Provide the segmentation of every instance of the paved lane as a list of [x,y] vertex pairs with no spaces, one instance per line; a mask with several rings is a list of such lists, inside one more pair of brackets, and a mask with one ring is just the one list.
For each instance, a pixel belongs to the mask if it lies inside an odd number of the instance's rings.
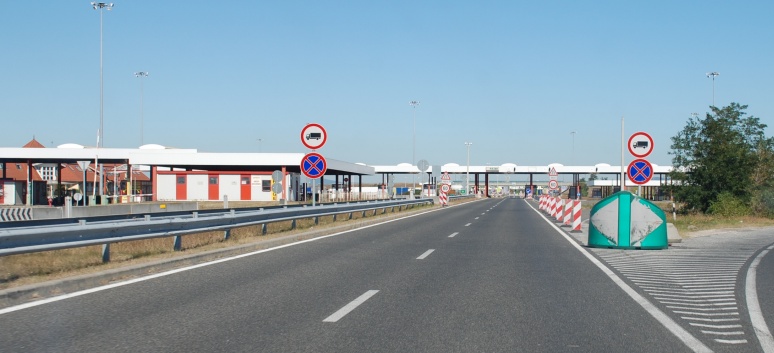
[[648,314],[521,199],[493,199],[452,207],[380,225],[115,288],[0,315],[0,341],[5,352],[153,351],[160,352],[220,351],[325,352],[370,352],[421,351],[425,352],[518,351],[532,352],[579,351],[681,352],[691,350]]

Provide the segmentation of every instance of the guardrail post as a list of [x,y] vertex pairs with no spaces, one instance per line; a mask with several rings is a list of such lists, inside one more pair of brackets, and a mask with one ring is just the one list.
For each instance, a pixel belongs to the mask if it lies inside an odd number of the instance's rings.
[[64,218],[71,218],[72,216],[72,200],[70,196],[66,196],[68,197],[65,197],[64,210]]
[[350,211],[348,219],[351,220],[353,217],[353,213],[351,212]]
[[193,213],[192,211],[192,218],[198,218],[198,211],[194,211]]
[[182,246],[181,242],[181,238],[183,238],[179,235],[175,235],[177,236],[174,236],[173,249],[173,251],[181,251]]
[[297,224],[296,219],[293,219],[291,225],[291,229],[294,230],[296,229]]
[[102,245],[102,262],[105,263],[109,262],[110,260],[110,244],[108,243]]
[[361,218],[365,218],[366,216],[366,210],[364,210],[363,212],[362,210],[361,217]]
[[224,231],[224,241],[228,240],[230,238],[231,230],[232,229],[228,229]]
[[337,218],[337,214],[334,214],[333,217],[333,222],[336,222]]
[[315,225],[319,225],[319,216],[315,216],[314,219],[314,221]]
[[144,217],[144,221],[150,221],[151,219],[151,215],[147,215],[147,213]]
[[262,235],[266,235],[267,233],[267,224],[263,223],[262,225],[261,223],[261,229]]

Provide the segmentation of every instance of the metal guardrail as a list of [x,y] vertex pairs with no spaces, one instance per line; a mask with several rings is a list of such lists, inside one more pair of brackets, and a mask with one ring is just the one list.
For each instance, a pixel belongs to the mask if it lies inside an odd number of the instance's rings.
[[286,221],[294,221],[299,219],[312,218],[349,213],[351,218],[352,212],[367,212],[390,208],[432,203],[433,199],[416,199],[414,200],[400,200],[382,201],[354,204],[337,204],[314,207],[286,208],[245,212],[228,211],[214,214],[200,214],[197,210],[185,215],[153,219],[148,215],[142,218],[109,222],[89,222],[82,220],[77,224],[31,226],[0,229],[0,256],[37,252],[103,244],[103,262],[110,260],[109,243],[165,237],[175,237],[174,250],[180,250],[181,235],[215,231],[224,231],[224,237],[229,238],[231,229],[248,226],[263,225],[262,230],[265,234],[267,223]]

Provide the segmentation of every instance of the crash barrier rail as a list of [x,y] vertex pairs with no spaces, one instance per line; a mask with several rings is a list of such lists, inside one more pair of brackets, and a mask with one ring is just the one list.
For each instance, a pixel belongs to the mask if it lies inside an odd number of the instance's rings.
[[181,250],[181,236],[190,234],[214,231],[224,231],[224,239],[228,239],[232,229],[247,226],[262,225],[262,233],[266,235],[268,223],[291,221],[294,230],[298,219],[314,218],[317,225],[321,216],[333,216],[335,221],[338,214],[348,214],[351,220],[353,212],[361,212],[364,217],[369,210],[375,215],[380,208],[384,214],[388,208],[407,208],[422,204],[433,204],[433,199],[425,199],[380,201],[352,204],[336,204],[313,207],[285,208],[268,210],[264,209],[248,212],[237,212],[233,209],[215,214],[203,214],[196,210],[184,216],[168,217],[153,219],[148,214],[141,218],[107,222],[89,222],[81,219],[78,224],[33,226],[0,229],[0,256],[46,251],[103,244],[102,261],[107,263],[110,259],[109,244],[118,242],[166,237],[174,237],[174,251]]

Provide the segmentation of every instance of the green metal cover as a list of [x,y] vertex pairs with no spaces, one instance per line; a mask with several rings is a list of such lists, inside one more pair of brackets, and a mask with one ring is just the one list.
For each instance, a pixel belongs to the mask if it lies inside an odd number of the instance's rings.
[[654,204],[627,191],[621,191],[602,200],[592,208],[589,224],[588,246],[621,249],[668,249],[666,216],[663,211]]

